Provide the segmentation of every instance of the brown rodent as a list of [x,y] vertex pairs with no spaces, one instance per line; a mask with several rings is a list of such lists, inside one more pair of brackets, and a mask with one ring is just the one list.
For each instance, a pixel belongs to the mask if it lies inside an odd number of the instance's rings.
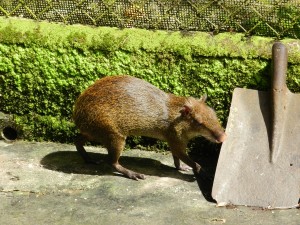
[[171,151],[174,159],[174,164],[177,169],[185,169],[180,164],[180,160],[192,168],[196,174],[200,172],[201,167],[188,156],[186,152],[186,148],[189,140],[197,136],[203,136],[213,142],[219,143],[224,141],[226,137],[224,130],[221,126],[213,109],[212,109],[205,104],[206,96],[196,99],[192,97],[181,97],[166,93],[156,87],[145,81],[131,76],[108,76],[97,81],[83,92],[76,101],[74,111],[73,118],[76,125],[80,129],[80,134],[76,142],[76,148],[86,162],[93,162],[88,155],[83,146],[86,141],[93,141],[101,143],[108,149],[108,155],[111,165],[119,172],[132,179],[144,179],[144,175],[127,169],[120,165],[118,161],[125,144],[126,136],[144,136],[156,138],[168,142]]

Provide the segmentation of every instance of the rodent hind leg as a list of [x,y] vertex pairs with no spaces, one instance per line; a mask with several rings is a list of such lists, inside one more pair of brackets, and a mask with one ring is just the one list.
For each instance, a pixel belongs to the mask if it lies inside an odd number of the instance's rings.
[[75,144],[77,151],[87,164],[88,163],[93,164],[97,164],[97,165],[101,163],[91,158],[90,157],[86,151],[84,147],[84,145],[87,141],[87,139],[84,135],[80,134],[76,137]]
[[120,135],[114,134],[110,135],[108,140],[107,140],[105,145],[106,145],[108,151],[108,155],[109,161],[113,168],[118,172],[133,180],[145,179],[145,175],[130,170],[124,167],[119,163],[119,159],[123,150],[125,146],[126,137]]

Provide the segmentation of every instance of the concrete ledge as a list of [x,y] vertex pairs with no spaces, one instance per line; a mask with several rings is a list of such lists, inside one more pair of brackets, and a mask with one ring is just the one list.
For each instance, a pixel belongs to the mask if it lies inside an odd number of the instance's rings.
[[[217,208],[215,204],[207,201],[203,196],[191,172],[181,173],[173,168],[171,155],[137,150],[125,151],[122,158],[122,163],[132,169],[145,173],[147,177],[144,181],[134,181],[114,174],[110,167],[104,163],[99,166],[84,164],[76,152],[74,146],[63,144],[27,142],[19,141],[8,144],[0,140],[0,224],[99,224],[103,225],[110,224],[157,224],[170,224],[174,225],[191,224],[262,224],[267,225],[284,224],[295,225],[299,223],[300,213],[298,209],[279,211],[263,210],[254,208],[238,207]],[[103,148],[88,147],[88,151],[92,152],[92,156],[104,161],[106,152]]]

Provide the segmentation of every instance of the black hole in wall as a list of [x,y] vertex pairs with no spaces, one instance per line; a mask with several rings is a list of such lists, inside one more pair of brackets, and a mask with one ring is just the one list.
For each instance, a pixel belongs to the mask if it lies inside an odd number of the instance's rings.
[[17,130],[11,127],[5,127],[2,131],[2,136],[5,140],[12,141],[16,140],[18,135]]

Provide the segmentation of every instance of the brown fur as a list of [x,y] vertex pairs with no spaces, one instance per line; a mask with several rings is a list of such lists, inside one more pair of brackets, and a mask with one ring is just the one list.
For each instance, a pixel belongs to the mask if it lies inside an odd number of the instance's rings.
[[180,160],[192,167],[195,172],[199,172],[201,167],[196,163],[190,159],[186,152],[186,148],[190,139],[201,135],[214,142],[223,142],[226,136],[213,110],[205,104],[206,96],[200,99],[196,99],[192,97],[181,97],[166,93],[154,86],[140,79],[129,76],[110,76],[97,81],[80,95],[75,104],[73,118],[81,133],[76,142],[76,147],[79,152],[88,163],[92,161],[84,149],[83,145],[87,140],[102,143],[108,150],[108,156],[113,167],[119,172],[132,179],[144,179],[144,175],[129,170],[121,166],[118,161],[125,144],[126,137],[131,135],[152,137],[168,142],[173,156],[175,165],[177,169],[183,169],[180,165]]

